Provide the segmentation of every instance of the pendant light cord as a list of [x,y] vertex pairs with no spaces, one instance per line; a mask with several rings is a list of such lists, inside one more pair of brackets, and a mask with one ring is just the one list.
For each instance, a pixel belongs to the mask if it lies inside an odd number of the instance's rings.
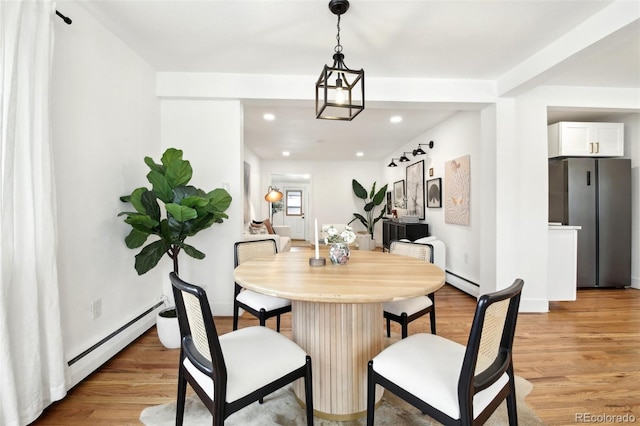
[[342,15],[338,14],[337,25],[337,34],[336,36],[337,44],[334,49],[334,52],[339,53],[341,53],[343,49],[340,43],[340,20],[341,16]]

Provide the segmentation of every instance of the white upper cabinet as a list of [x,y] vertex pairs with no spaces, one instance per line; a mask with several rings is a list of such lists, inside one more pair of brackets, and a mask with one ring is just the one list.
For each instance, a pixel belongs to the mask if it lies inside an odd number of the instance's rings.
[[624,155],[624,123],[576,122],[560,122],[548,126],[548,144],[549,158],[569,156],[576,157],[616,157]]

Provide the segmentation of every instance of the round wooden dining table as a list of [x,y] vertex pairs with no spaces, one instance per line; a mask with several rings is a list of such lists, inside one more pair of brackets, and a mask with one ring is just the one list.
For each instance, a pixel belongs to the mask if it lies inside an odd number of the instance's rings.
[[[352,250],[349,262],[344,265],[333,265],[327,260],[326,266],[309,266],[309,251],[284,252],[244,262],[234,270],[235,281],[243,287],[263,294],[290,299],[292,303],[292,318],[293,340],[312,357],[314,414],[320,417],[341,421],[356,419],[366,414],[367,387],[367,363],[383,349],[384,336],[382,303],[432,293],[444,285],[445,275],[443,270],[432,264],[415,258],[374,251]],[[300,402],[304,400],[304,385],[296,382],[294,389]],[[376,389],[376,402],[382,397],[382,388]]]

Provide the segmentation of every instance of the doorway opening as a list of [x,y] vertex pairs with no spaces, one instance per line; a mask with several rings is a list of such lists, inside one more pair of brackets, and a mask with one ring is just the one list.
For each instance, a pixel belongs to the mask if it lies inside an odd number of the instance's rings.
[[306,219],[309,215],[309,201],[311,190],[311,177],[307,174],[277,174],[271,174],[271,184],[279,188],[284,195],[283,199],[280,202],[272,204],[271,209],[272,221],[274,225],[288,226],[290,229],[290,235],[292,240],[308,241],[311,234],[308,221]]

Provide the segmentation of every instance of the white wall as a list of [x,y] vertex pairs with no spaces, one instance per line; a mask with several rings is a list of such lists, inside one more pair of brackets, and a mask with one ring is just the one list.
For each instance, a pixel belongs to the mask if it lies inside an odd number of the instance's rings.
[[[163,149],[174,147],[184,150],[184,158],[191,162],[193,170],[193,177],[190,183],[208,192],[215,188],[227,186],[233,200],[229,208],[225,213],[230,217],[221,224],[215,224],[210,228],[189,239],[189,243],[206,254],[205,260],[197,260],[183,254],[180,259],[180,276],[187,281],[200,286],[206,290],[214,315],[232,316],[233,290],[233,272],[234,266],[233,243],[241,239],[243,230],[244,205],[243,200],[243,122],[242,107],[239,101],[191,100],[183,100],[163,99],[161,111],[162,120],[161,127]],[[166,280],[165,288],[170,288]]]
[[[413,157],[409,154],[410,162],[402,163],[397,162],[398,168],[387,167],[386,161],[383,167],[384,178],[391,189],[395,181],[406,180],[406,165],[411,165],[424,159],[425,179],[442,178],[442,195],[445,196],[445,163],[449,161],[466,155],[470,156],[471,187],[470,202],[470,226],[455,225],[445,223],[444,210],[444,201],[441,208],[426,208],[424,223],[429,224],[429,233],[445,243],[446,247],[446,270],[476,284],[480,284],[481,255],[483,251],[480,240],[482,203],[480,179],[482,167],[481,119],[479,111],[466,111],[457,113],[400,148],[389,153],[389,160],[404,151],[412,151],[421,143],[435,142],[433,149],[423,146],[427,155]],[[450,275],[446,278],[450,282],[457,279]],[[429,176],[429,168],[433,168],[433,176]]]
[[[134,269],[134,252],[125,246],[124,239],[130,229],[117,214],[129,207],[118,198],[147,183],[145,177],[148,170],[143,161],[145,155],[158,157],[160,153],[160,129],[159,103],[155,95],[155,71],[76,3],[65,3],[65,12],[74,18],[73,25],[66,25],[60,19],[55,20],[55,45],[52,82],[52,126],[58,211],[59,274],[63,337],[66,356],[71,359],[152,306],[161,298],[160,270],[156,269],[140,278]],[[92,301],[102,299],[102,316],[92,321],[90,309]]]

